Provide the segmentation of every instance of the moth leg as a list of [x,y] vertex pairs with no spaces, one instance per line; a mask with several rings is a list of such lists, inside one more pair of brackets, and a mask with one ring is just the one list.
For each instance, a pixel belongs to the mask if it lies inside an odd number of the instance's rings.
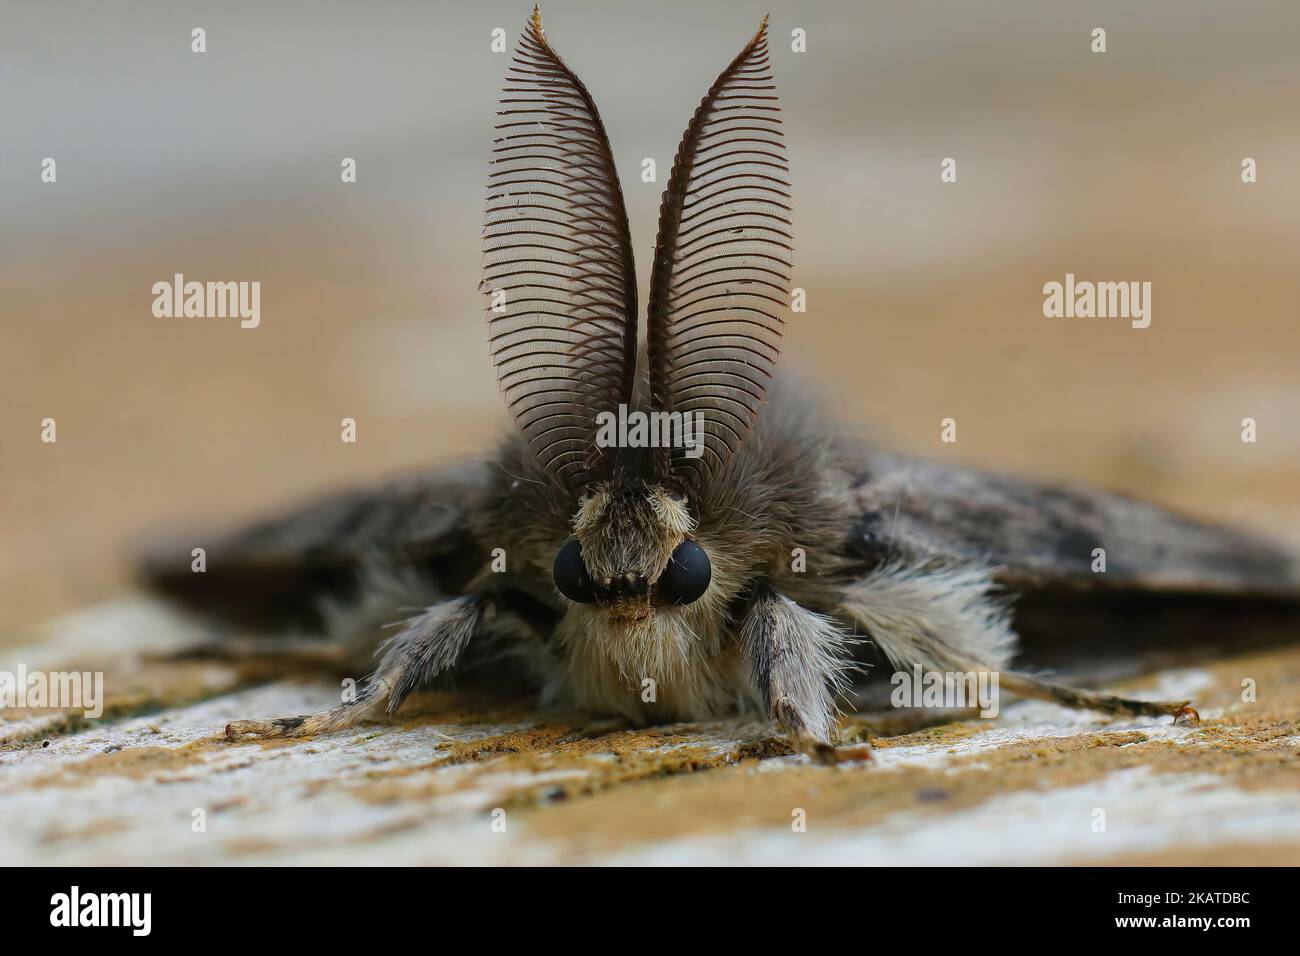
[[765,708],[774,717],[795,748],[821,763],[871,759],[870,745],[839,749],[830,742],[834,724],[835,695],[846,690],[848,673],[851,668],[849,646],[851,638],[829,618],[806,609],[764,584],[758,585],[739,627],[742,647],[754,685],[762,697]]
[[1020,672],[1004,671],[1000,673],[999,686],[1019,696],[1050,701],[1066,707],[1083,708],[1108,713],[1136,716],[1172,716],[1176,721],[1199,722],[1199,715],[1189,700],[1175,701],[1146,701],[1093,692],[1041,681]]
[[263,720],[240,720],[229,723],[225,729],[226,737],[233,739],[249,734],[270,737],[306,736],[340,730],[393,713],[413,690],[454,666],[468,644],[494,610],[493,605],[480,597],[466,596],[441,602],[404,622],[402,630],[379,645],[383,655],[377,668],[366,680],[356,698],[324,711],[304,716]]
[[909,565],[897,562],[885,565],[849,586],[843,596],[843,611],[866,632],[895,668],[906,671],[919,666],[923,671],[998,673],[999,687],[1017,695],[1111,713],[1148,716],[1172,715],[1178,720],[1197,717],[1189,701],[1157,702],[1129,699],[1046,683],[1006,667],[1016,651],[1016,639],[1007,602],[999,596],[989,568],[943,565],[927,562]]

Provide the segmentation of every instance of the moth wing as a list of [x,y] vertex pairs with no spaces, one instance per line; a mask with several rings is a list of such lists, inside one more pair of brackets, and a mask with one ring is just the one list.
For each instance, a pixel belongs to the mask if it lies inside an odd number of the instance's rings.
[[[415,569],[449,594],[459,587],[478,566],[469,517],[490,481],[486,465],[467,465],[447,470],[416,472],[377,486],[326,495],[284,513],[228,530],[169,535],[144,547],[137,568],[145,586],[182,606],[220,620],[261,629],[309,628],[318,625],[323,601],[346,599],[356,592],[366,563],[377,560],[390,567]],[[196,570],[195,548],[203,548],[204,570]]]
[[855,478],[851,493],[860,522],[853,530],[849,551],[858,558],[915,560],[936,557],[996,566],[1000,583],[1017,592],[1058,591],[1220,596],[1300,601],[1300,558],[1282,545],[1253,534],[1181,516],[1157,506],[1098,489],[1041,483],[996,473],[887,454],[873,454]]

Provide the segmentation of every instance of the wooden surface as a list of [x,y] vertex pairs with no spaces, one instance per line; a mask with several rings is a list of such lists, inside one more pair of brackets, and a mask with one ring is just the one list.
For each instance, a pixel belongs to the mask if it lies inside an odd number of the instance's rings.
[[[0,711],[0,857],[11,865],[68,864],[728,863],[977,864],[1024,863],[1300,863],[1300,646],[1193,665],[1179,664],[1118,684],[1145,696],[1195,696],[1204,720],[1198,727],[1173,726],[1167,721],[1113,721],[1036,702],[1005,703],[999,719],[951,722],[899,733],[906,720],[897,713],[852,718],[841,729],[847,740],[869,735],[878,749],[875,765],[824,768],[793,755],[767,726],[739,722],[671,727],[569,740],[577,721],[536,712],[524,701],[475,701],[441,692],[414,696],[392,723],[296,741],[226,741],[221,730],[231,718],[297,714],[338,700],[338,676],[286,662],[232,663],[177,654],[204,638],[199,628],[144,598],[126,598],[58,620],[37,643],[8,650],[0,669],[95,667],[105,672],[108,706],[101,720],[85,722],[62,712]],[[1241,701],[1241,681],[1257,680],[1257,702]]]

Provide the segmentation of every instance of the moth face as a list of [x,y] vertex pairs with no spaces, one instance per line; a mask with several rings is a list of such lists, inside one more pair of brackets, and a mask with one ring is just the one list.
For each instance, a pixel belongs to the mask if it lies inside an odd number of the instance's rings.
[[558,552],[554,567],[555,586],[570,600],[596,605],[607,611],[611,619],[630,623],[650,620],[657,607],[692,603],[707,590],[711,574],[709,558],[700,545],[688,537],[695,526],[684,499],[659,485],[636,480],[600,482],[583,498],[573,523],[575,536]]

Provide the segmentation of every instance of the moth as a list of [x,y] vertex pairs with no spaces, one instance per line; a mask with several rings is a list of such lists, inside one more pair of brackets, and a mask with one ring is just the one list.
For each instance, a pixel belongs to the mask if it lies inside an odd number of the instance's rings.
[[[1067,706],[1145,717],[1194,717],[1188,702],[1129,699],[1050,683],[1012,666],[1020,628],[1040,627],[1085,644],[1128,624],[1149,626],[1137,609],[1206,596],[1232,609],[1259,600],[1295,601],[1300,569],[1293,554],[1255,536],[1198,522],[1104,491],[1048,485],[891,454],[838,427],[799,384],[775,376],[783,329],[790,314],[791,196],[783,126],[769,55],[766,19],[707,91],[685,130],[662,199],[645,321],[645,345],[640,348],[638,294],[627,213],[607,135],[590,92],[553,49],[534,9],[505,78],[488,186],[482,280],[491,361],[514,427],[491,458],[326,498],[287,514],[206,539],[207,571],[190,572],[191,537],[158,550],[143,564],[146,581],[183,605],[239,627],[274,634],[321,632],[374,650],[380,661],[354,698],[318,714],[232,721],[226,735],[295,736],[332,731],[391,715],[412,691],[447,674],[477,675],[530,688],[540,703],[641,726],[757,714],[775,722],[795,749],[823,763],[870,758],[868,745],[836,746],[837,718],[870,655],[900,671],[998,673],[1002,690]],[[694,441],[602,441],[598,422],[617,412],[623,422],[640,413],[680,438],[698,422]],[[1109,556],[1105,574],[1093,570],[1099,548]],[[382,627],[406,615],[384,641]]]

